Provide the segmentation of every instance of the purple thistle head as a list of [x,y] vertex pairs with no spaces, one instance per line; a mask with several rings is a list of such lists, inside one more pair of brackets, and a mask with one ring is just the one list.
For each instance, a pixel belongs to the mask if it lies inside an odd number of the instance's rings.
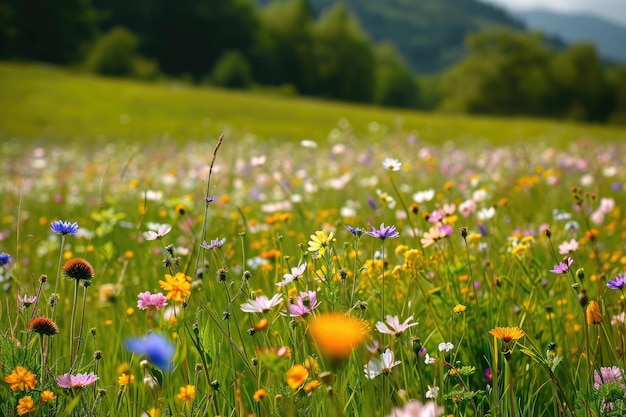
[[378,230],[373,226],[371,226],[371,231],[365,233],[370,236],[376,238],[380,238],[378,239],[384,240],[388,238],[394,238],[399,236],[399,232],[396,231],[395,225],[385,226],[383,222]]
[[570,268],[574,261],[571,257],[568,257],[565,262],[559,262],[561,263],[555,265],[554,268],[549,272],[552,272],[556,274],[563,274],[567,273],[570,269]]
[[71,223],[67,221],[58,220],[51,222],[50,229],[55,233],[65,235],[74,235],[78,233],[79,226],[77,222]]
[[617,275],[612,279],[607,282],[607,287],[610,289],[617,289],[622,290],[626,285],[626,275],[622,273]]

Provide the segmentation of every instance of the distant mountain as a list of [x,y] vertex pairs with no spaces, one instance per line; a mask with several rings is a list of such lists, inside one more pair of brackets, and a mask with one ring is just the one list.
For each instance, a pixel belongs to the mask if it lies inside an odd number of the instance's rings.
[[626,27],[595,16],[580,14],[562,14],[555,12],[542,10],[513,11],[509,12],[526,24],[531,29],[538,29],[547,34],[558,36],[568,43],[574,43],[586,41],[593,43],[601,56],[608,59],[622,62],[626,62]]
[[[393,42],[414,70],[421,73],[430,73],[442,70],[461,59],[465,55],[464,39],[467,33],[488,28],[502,27],[523,30],[523,24],[509,15],[504,10],[477,0],[308,0],[318,15],[336,3],[343,2],[356,14],[363,28],[374,42],[387,40]],[[256,0],[261,5],[267,4],[269,0]]]

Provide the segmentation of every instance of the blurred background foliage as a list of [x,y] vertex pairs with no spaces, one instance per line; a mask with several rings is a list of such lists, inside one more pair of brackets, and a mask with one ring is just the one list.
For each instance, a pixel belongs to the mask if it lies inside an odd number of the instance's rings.
[[127,77],[153,81],[171,79],[238,89],[269,89],[290,94],[388,106],[477,114],[537,116],[599,122],[626,123],[626,65],[603,60],[591,44],[567,45],[559,40],[526,30],[523,25],[500,9],[475,0],[430,0],[426,1],[330,0],[180,0],[174,3],[162,0],[61,0],[54,2],[39,0],[3,0],[0,4],[0,59],[38,61],[68,66],[108,76]]

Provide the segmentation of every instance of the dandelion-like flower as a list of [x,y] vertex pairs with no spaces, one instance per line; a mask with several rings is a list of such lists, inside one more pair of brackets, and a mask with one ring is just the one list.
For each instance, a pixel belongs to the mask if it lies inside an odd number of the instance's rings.
[[443,411],[434,401],[429,401],[423,404],[417,400],[409,400],[402,409],[397,407],[392,409],[390,414],[385,417],[438,417],[442,415]]
[[334,241],[333,232],[328,233],[324,230],[320,231],[316,231],[314,235],[310,235],[311,240],[307,243],[309,244],[308,251],[311,252],[317,252],[321,255],[324,255],[327,247]]
[[383,159],[382,164],[384,168],[385,169],[391,171],[399,171],[402,165],[402,163],[397,159],[388,157]]
[[62,388],[69,389],[81,388],[92,384],[100,378],[92,372],[89,373],[79,373],[75,375],[68,373],[61,375],[57,377],[57,382],[58,386]]
[[151,333],[145,337],[135,338],[130,338],[125,340],[124,344],[127,349],[139,355],[144,355],[154,364],[160,368],[169,371],[172,369],[172,359],[175,351],[175,347],[165,336],[155,333]]
[[78,233],[79,227],[77,222],[72,223],[68,221],[59,220],[51,222],[50,229],[55,233],[65,235],[74,235]]
[[80,258],[72,258],[65,263],[61,269],[63,274],[66,278],[75,280],[80,281],[89,281],[93,279],[95,274],[94,269],[90,263],[84,259]]
[[265,313],[269,312],[272,308],[280,304],[283,300],[283,295],[279,293],[275,295],[269,300],[267,296],[261,295],[253,299],[249,299],[247,303],[241,304],[241,310],[245,312],[255,313]]
[[325,313],[316,316],[311,322],[309,328],[309,333],[322,354],[334,359],[340,359],[347,358],[352,352],[365,338],[366,331],[362,322],[354,318],[332,313]]
[[549,271],[552,272],[556,274],[564,274],[568,272],[574,261],[571,257],[568,257],[565,261],[555,265],[553,269]]
[[369,236],[383,240],[390,238],[395,238],[399,236],[399,232],[396,231],[396,226],[393,225],[389,226],[385,226],[383,222],[378,230],[373,226],[371,226],[371,231],[364,232]]
[[17,366],[9,375],[4,378],[4,381],[9,384],[12,391],[18,390],[23,391],[34,389],[37,384],[36,376],[25,368],[21,366]]
[[28,328],[32,331],[37,333],[43,336],[44,335],[50,336],[58,334],[59,330],[58,327],[54,321],[48,318],[44,317],[36,317],[31,320],[28,324]]
[[18,401],[18,404],[16,409],[18,413],[19,416],[24,415],[32,412],[35,411],[35,404],[31,396],[25,396]]
[[411,316],[402,323],[399,322],[398,316],[386,315],[386,322],[378,321],[375,326],[380,333],[393,335],[395,336],[399,336],[411,327],[420,324],[416,322],[411,323],[413,316]]
[[387,374],[391,373],[393,367],[401,364],[401,361],[394,361],[394,353],[390,349],[386,349],[381,355],[380,359],[376,358],[372,359],[364,366],[364,371],[366,378],[373,379],[377,376],[383,374]]
[[167,297],[162,294],[163,293],[152,294],[148,291],[138,294],[138,300],[137,307],[142,310],[153,309],[160,309],[167,305]]
[[277,283],[276,286],[284,286],[294,281],[295,281],[303,276],[308,264],[305,263],[292,268],[291,269],[291,273],[283,274],[283,281]]
[[518,327],[497,327],[489,331],[493,336],[507,343],[511,341],[520,339],[525,335],[523,331]]
[[309,373],[307,369],[303,365],[297,364],[289,369],[286,374],[286,381],[290,388],[295,390],[299,388],[299,387],[303,385],[307,378]]
[[173,276],[165,273],[165,281],[159,279],[159,284],[162,289],[167,292],[166,297],[167,299],[171,299],[176,302],[182,302],[184,297],[189,297],[191,294],[191,284],[183,272],[178,272]]
[[179,389],[179,393],[177,395],[178,398],[184,401],[190,401],[195,398],[196,394],[196,390],[195,386],[191,385],[185,385]]
[[147,240],[156,240],[160,239],[166,235],[171,231],[172,227],[172,226],[167,224],[163,224],[158,227],[158,228],[157,232],[150,230],[144,233],[144,238]]
[[617,289],[622,290],[626,285],[626,274],[621,273],[617,275],[612,279],[607,282],[607,287],[610,289]]

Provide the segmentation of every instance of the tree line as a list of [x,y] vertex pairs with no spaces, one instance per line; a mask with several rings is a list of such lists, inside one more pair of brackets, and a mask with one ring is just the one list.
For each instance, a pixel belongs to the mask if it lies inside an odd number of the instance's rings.
[[249,0],[179,0],[174,4],[164,0],[3,0],[0,4],[0,58],[34,60],[64,65],[77,65],[100,74],[153,80],[170,77],[231,88],[276,88],[288,93],[380,105],[488,114],[564,117],[580,120],[626,122],[626,66],[608,65],[601,60],[592,45],[577,45],[564,49],[555,49],[542,35],[500,30],[470,34],[466,40],[467,56],[442,73],[427,77],[415,75],[392,43],[371,43],[355,15],[345,5],[338,3],[317,17],[308,0],[273,1],[261,8]]

